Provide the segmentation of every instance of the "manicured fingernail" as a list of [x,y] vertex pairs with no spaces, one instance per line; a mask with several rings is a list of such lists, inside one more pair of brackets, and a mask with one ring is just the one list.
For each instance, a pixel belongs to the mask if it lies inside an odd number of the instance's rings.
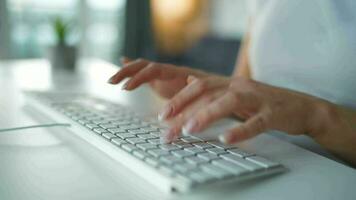
[[126,82],[122,87],[122,90],[127,90],[128,86],[128,83],[130,82]]
[[161,121],[162,121],[168,118],[171,114],[173,110],[172,107],[168,106],[166,106],[163,110],[158,116],[158,120]]
[[218,138],[221,143],[227,144],[228,142],[226,136],[228,133],[227,134],[223,134],[219,135],[219,137]]
[[185,128],[184,126],[182,129],[182,135],[185,136],[190,136],[191,135],[190,132],[188,132]]
[[193,133],[198,127],[198,123],[195,119],[191,119],[183,126],[182,130],[183,134],[184,134],[188,135]]
[[109,78],[107,82],[110,84],[115,84],[113,82],[114,76],[110,77],[112,78]]
[[192,75],[189,75],[187,79],[187,83],[189,84],[190,83],[196,79],[196,77]]
[[160,138],[160,142],[163,144],[166,144],[172,142],[174,139],[176,134],[175,133],[175,129],[169,129],[165,132],[164,132]]
[[220,135],[219,134],[219,138],[218,136],[220,142],[227,144],[232,144],[238,142],[238,135],[235,135],[237,134],[231,132],[227,132],[227,133]]

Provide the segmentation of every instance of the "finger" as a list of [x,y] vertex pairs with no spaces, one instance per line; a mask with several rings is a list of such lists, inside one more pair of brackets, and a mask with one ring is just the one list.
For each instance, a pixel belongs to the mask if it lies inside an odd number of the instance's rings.
[[217,99],[211,103],[207,105],[202,107],[184,126],[183,131],[188,133],[190,134],[202,131],[204,129],[210,125],[212,123],[224,117],[231,115],[235,109],[237,103],[236,98],[231,92],[226,92],[222,97]]
[[230,130],[226,134],[219,136],[220,141],[224,143],[230,144],[238,142],[243,141],[256,136],[259,134],[268,130],[270,126],[269,120],[269,116],[264,113],[260,113],[256,115],[247,120],[246,122]]
[[187,84],[189,84],[198,78],[194,77],[196,76],[190,75],[189,75],[187,79]]
[[132,59],[127,58],[129,57],[123,56],[120,58],[120,62],[124,65],[130,63],[128,62],[132,62]]
[[[214,94],[208,94],[205,96],[202,96],[195,101],[184,109],[183,111],[174,117],[165,122],[171,127],[167,132],[168,132],[167,136],[170,140],[171,139],[177,138],[180,134],[182,129],[182,127],[190,118],[190,117],[210,101],[209,99],[214,98],[218,98],[221,94],[222,92],[220,91],[216,91],[218,92],[214,92]],[[209,95],[209,98],[205,97]]]
[[213,80],[215,79],[202,79],[190,78],[192,82],[185,87],[174,96],[164,108],[162,112],[160,113],[159,118],[162,120],[164,120],[174,116],[180,112],[186,106],[192,101],[199,96],[206,92],[222,86],[226,83],[222,82],[218,82]]
[[113,76],[109,79],[109,83],[114,84],[116,84],[122,81],[124,78],[132,76],[141,70],[145,67],[146,67],[149,62],[149,61],[141,59],[138,59],[129,63],[123,67]]
[[153,80],[161,80],[174,79],[177,75],[178,77],[178,68],[163,64],[151,62],[149,65],[142,70],[136,74],[127,82],[127,86],[126,89],[128,90],[132,90],[136,88],[142,84],[145,83],[149,82]]
[[169,129],[165,132],[161,138],[161,142],[164,143],[169,143],[177,139],[181,132],[181,128],[185,120],[184,119],[185,117],[181,114],[173,121],[172,121],[169,123],[170,125]]

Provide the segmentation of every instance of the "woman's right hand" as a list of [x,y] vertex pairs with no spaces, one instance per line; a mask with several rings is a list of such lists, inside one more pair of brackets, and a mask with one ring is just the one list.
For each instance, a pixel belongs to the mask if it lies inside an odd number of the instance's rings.
[[113,84],[117,84],[126,78],[130,78],[123,87],[123,89],[128,90],[132,90],[136,88],[145,83],[149,83],[153,90],[163,97],[167,98],[171,98],[183,88],[187,85],[186,81],[188,76],[192,75],[199,78],[209,75],[208,73],[199,70],[195,70],[190,68],[184,67],[180,67],[170,64],[158,63],[143,59],[131,60],[127,58],[122,59],[123,66],[116,74],[109,79],[109,83]]

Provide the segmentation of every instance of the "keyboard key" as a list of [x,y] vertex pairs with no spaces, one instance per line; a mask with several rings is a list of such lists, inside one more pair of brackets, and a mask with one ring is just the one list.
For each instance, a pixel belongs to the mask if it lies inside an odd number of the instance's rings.
[[99,128],[97,124],[89,123],[84,125],[86,126],[86,127],[90,129]]
[[189,172],[188,177],[191,179],[197,182],[202,183],[211,181],[215,179],[216,179],[214,175],[201,171],[194,171],[190,173]]
[[158,149],[158,146],[154,144],[146,143],[142,143],[144,144],[137,144],[137,147],[145,151],[153,149]]
[[156,158],[150,157],[148,157],[144,159],[145,162],[154,167],[158,166],[159,164],[158,160]]
[[207,163],[208,161],[200,157],[194,156],[189,156],[191,157],[186,157],[185,160],[190,163],[193,164],[198,165],[203,163]]
[[206,165],[202,165],[201,167],[203,170],[204,171],[210,174],[212,174],[218,178],[223,178],[228,176],[232,176],[233,174],[231,172],[227,171],[222,168],[215,165],[207,164]]
[[253,162],[266,168],[270,168],[279,166],[281,165],[277,163],[269,160],[265,158],[258,156],[253,156],[245,158],[249,161]]
[[231,149],[227,151],[230,152],[230,153],[238,156],[243,158],[244,157],[252,156],[255,154],[251,154],[244,151],[240,149],[236,148],[237,149]]
[[218,148],[227,149],[235,149],[236,147],[230,145],[224,144],[218,141],[208,141],[207,143],[212,145]]
[[99,124],[100,127],[106,129],[112,129],[119,128],[117,126],[111,123],[107,123],[103,124]]
[[170,151],[177,150],[181,149],[181,148],[175,145],[171,144],[162,144],[158,146],[160,147],[158,148],[164,149],[162,150]]
[[223,149],[215,147],[212,148],[209,148],[205,150],[211,153],[213,153],[217,155],[228,153]]
[[92,120],[92,123],[100,125],[101,124],[105,124],[109,122],[110,121],[103,119],[99,119],[101,120]]
[[139,134],[138,137],[148,140],[146,139],[157,139],[158,138],[159,140],[159,137],[156,136],[151,134]]
[[140,129],[135,129],[131,130],[128,130],[128,132],[136,134],[145,134],[149,133],[145,131]]
[[245,168],[250,170],[253,171],[259,170],[263,168],[263,167],[258,165],[254,163],[244,159],[238,156],[231,154],[227,154],[225,155],[221,155],[222,158],[230,161]]
[[167,155],[169,156],[164,156],[160,157],[159,161],[160,160],[163,163],[167,165],[172,165],[177,163],[184,162],[184,160],[178,157],[171,155]]
[[137,147],[131,144],[124,144],[120,146],[125,150],[129,152],[131,152],[137,149]]
[[102,128],[95,128],[92,130],[96,133],[101,135],[102,134],[107,132],[108,131]]
[[151,127],[144,127],[142,128],[141,129],[148,132],[154,132],[158,130],[157,128]]
[[141,128],[145,127],[145,125],[137,124],[129,124],[131,125],[127,125],[119,126],[119,127],[125,130],[132,130]]
[[162,132],[156,131],[152,132],[149,133],[158,137],[160,137],[162,134]]
[[144,159],[148,157],[151,157],[151,155],[144,151],[139,149],[137,149],[133,151],[133,155],[140,159]]
[[119,128],[110,128],[106,130],[108,130],[108,131],[114,134],[117,133],[121,133],[126,132],[126,130]]
[[121,146],[123,144],[127,144],[127,142],[119,138],[114,138],[110,141],[113,141],[111,142],[118,146]]
[[171,143],[179,147],[183,148],[192,147],[193,145],[182,141],[180,140],[176,140],[178,141],[173,141],[175,142]]
[[169,155],[169,152],[167,151],[165,151],[161,149],[151,149],[153,150],[148,150],[148,153],[154,156],[155,157],[157,157]]
[[184,148],[185,150],[191,152],[195,154],[206,152],[206,151],[200,148],[196,147],[187,147],[189,148]]
[[229,161],[221,159],[218,160],[214,160],[213,159],[212,164],[222,168],[237,175],[241,175],[246,173],[249,171],[241,166]]
[[141,138],[129,138],[125,139],[125,140],[132,144],[136,144],[147,143],[146,140],[145,140]]
[[182,173],[182,174],[192,171],[197,170],[197,166],[193,164],[189,163],[176,163],[173,167],[176,171]]
[[107,139],[109,140],[118,136],[115,135],[113,134],[106,132],[108,133],[103,133],[102,136]]
[[195,154],[193,153],[188,151],[182,150],[175,150],[177,151],[172,151],[172,154],[179,157],[185,157],[192,156]]
[[123,133],[118,133],[114,134],[121,138],[124,139],[132,138],[136,138],[136,135],[132,133],[129,133],[125,132]]
[[201,143],[193,143],[194,146],[204,149],[211,148],[215,147],[209,144],[204,142],[199,142]]
[[213,153],[208,152],[204,153],[199,153],[197,156],[202,158],[208,161],[216,159],[219,159],[218,155],[217,155]]
[[183,141],[189,143],[194,143],[201,142],[203,141],[197,138],[189,137],[185,137],[180,139]]
[[148,142],[152,144],[158,145],[162,143],[161,142],[159,138],[157,139],[149,139]]

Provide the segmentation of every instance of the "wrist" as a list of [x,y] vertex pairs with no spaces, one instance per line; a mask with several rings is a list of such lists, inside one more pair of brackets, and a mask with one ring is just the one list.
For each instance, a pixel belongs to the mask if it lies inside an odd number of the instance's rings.
[[326,138],[330,138],[325,136],[332,132],[334,126],[338,124],[338,121],[340,121],[339,115],[338,108],[336,105],[324,100],[320,99],[314,99],[313,104],[312,102],[313,111],[311,115],[311,119],[309,121],[309,129],[308,131],[310,136],[317,141],[324,143],[322,142]]

